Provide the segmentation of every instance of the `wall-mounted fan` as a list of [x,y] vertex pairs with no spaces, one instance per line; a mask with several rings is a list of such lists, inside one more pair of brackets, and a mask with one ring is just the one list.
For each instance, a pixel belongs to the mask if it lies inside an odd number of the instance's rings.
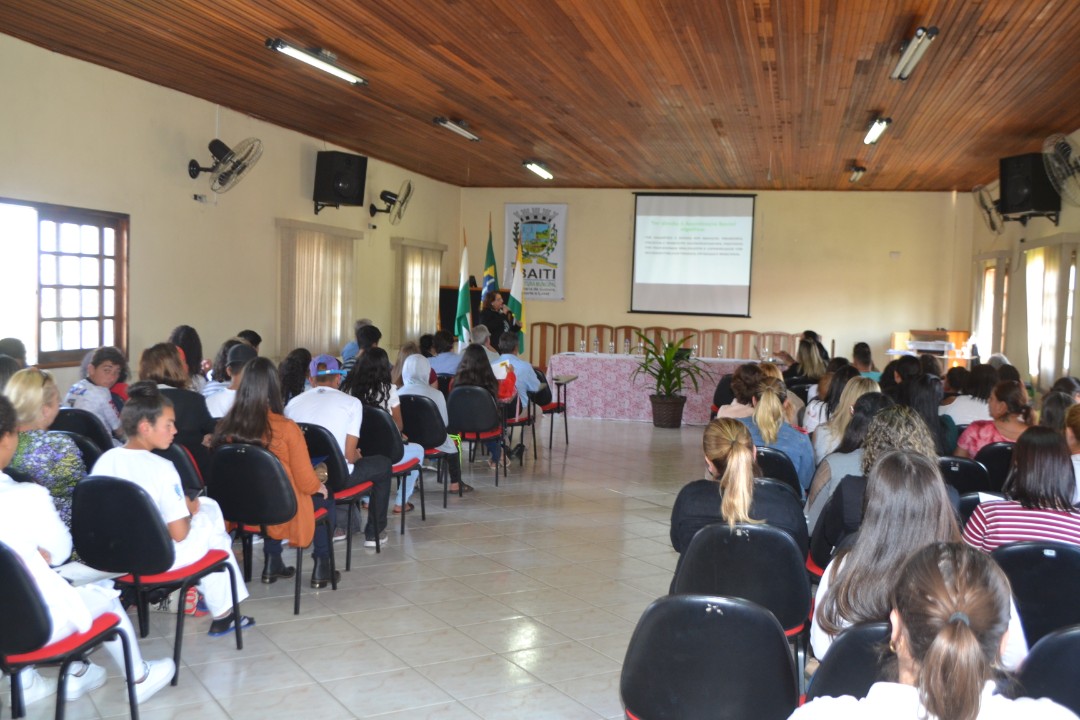
[[192,159],[188,165],[188,174],[193,180],[203,172],[211,172],[211,190],[217,193],[223,193],[235,186],[262,155],[262,141],[257,138],[247,138],[231,149],[219,139],[212,140],[208,146],[211,153],[215,160],[214,164],[208,168],[201,167],[197,160]]
[[999,208],[999,202],[993,198],[991,191],[986,185],[978,185],[971,191],[982,212],[984,220],[991,231],[996,234],[1002,234],[1004,227],[1004,219]]
[[373,202],[369,207],[369,212],[372,218],[378,213],[388,213],[390,222],[393,226],[399,224],[403,217],[406,208],[413,193],[413,186],[410,180],[405,180],[397,193],[385,190],[380,193],[380,200],[386,204],[385,208],[380,209]]
[[1048,176],[1060,196],[1072,204],[1080,207],[1080,145],[1074,140],[1062,134],[1053,134],[1045,140],[1042,148],[1044,164]]

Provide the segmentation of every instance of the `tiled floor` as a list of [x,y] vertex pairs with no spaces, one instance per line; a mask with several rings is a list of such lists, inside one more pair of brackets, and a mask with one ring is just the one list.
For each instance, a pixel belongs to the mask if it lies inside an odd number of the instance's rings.
[[[676,558],[668,539],[669,508],[680,486],[703,474],[699,427],[660,431],[647,424],[572,419],[569,449],[558,436],[550,454],[540,442],[540,460],[527,457],[523,470],[515,465],[497,489],[483,463],[465,467],[465,477],[477,490],[442,509],[440,487],[431,482],[427,522],[412,512],[403,538],[393,525],[388,546],[378,555],[355,544],[352,571],[344,574],[337,592],[304,589],[300,616],[292,615],[292,583],[261,584],[256,574],[244,612],[257,618],[257,626],[244,633],[245,649],[238,653],[231,638],[208,638],[206,618],[188,621],[179,686],[166,688],[140,709],[142,718],[378,718],[392,719],[621,718],[618,685],[621,661],[636,620],[647,604],[667,591]],[[67,706],[69,719],[127,716],[123,684],[114,676],[103,688]],[[154,614],[151,636],[140,643],[147,658],[170,654],[174,616]],[[55,705],[50,699],[29,707],[29,718],[51,717]],[[115,676],[119,672],[103,652],[94,657]],[[337,544],[339,567],[344,568],[344,546]],[[0,712],[10,712],[4,696]]]

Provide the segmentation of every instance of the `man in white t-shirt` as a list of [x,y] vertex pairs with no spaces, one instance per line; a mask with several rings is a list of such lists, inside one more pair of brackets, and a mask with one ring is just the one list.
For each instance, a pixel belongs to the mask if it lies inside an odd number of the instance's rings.
[[343,372],[336,358],[328,355],[319,355],[312,360],[309,367],[312,387],[291,400],[285,408],[284,415],[293,421],[319,425],[330,431],[344,456],[350,475],[347,481],[349,487],[369,481],[373,481],[372,499],[374,512],[370,512],[365,532],[365,547],[375,547],[375,534],[385,531],[391,479],[391,461],[383,456],[362,457],[358,447],[359,434],[363,415],[363,406],[360,400],[339,390]]
[[243,366],[250,360],[258,356],[256,349],[245,343],[238,343],[228,350],[226,370],[231,382],[228,387],[211,395],[206,398],[206,404],[211,416],[216,419],[224,417],[232,407],[243,373]]

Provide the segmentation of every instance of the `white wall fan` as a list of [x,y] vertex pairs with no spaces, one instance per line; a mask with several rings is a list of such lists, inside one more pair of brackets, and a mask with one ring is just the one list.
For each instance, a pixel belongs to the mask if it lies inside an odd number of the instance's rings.
[[369,213],[373,218],[378,213],[388,213],[391,225],[398,225],[401,221],[413,193],[413,186],[410,180],[404,180],[397,193],[387,190],[382,191],[379,197],[382,202],[386,203],[386,208],[378,208],[373,202],[369,207]]

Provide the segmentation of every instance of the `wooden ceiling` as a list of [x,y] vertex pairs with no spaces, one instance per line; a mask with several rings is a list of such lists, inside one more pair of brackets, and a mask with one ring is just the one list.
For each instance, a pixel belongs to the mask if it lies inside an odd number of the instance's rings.
[[[422,0],[19,0],[0,3],[0,30],[43,47],[166,86],[455,185],[489,187],[544,185],[521,165],[526,158],[546,162],[558,187],[937,191],[963,189],[996,179],[998,157],[1040,150],[1043,137],[1080,128],[1080,3],[1075,0]],[[369,79],[369,86],[355,87],[263,47],[267,37],[334,52],[339,65]],[[889,79],[902,43],[920,25],[940,27],[940,33],[907,83]],[[463,119],[483,141],[472,143],[431,123],[435,115]],[[867,125],[879,113],[894,122],[875,147],[861,144]],[[856,163],[869,169],[861,183],[850,185],[848,168]]]

